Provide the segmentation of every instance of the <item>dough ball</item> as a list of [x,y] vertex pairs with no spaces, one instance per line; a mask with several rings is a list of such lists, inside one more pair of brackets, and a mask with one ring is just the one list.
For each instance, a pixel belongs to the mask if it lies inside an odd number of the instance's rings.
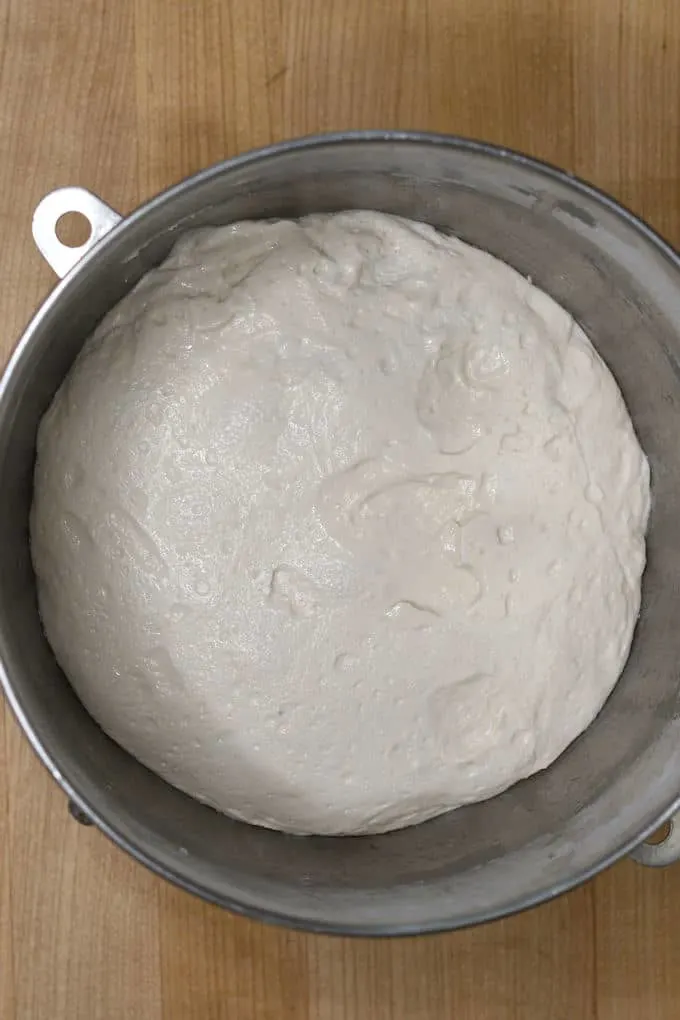
[[108,315],[84,347],[40,426],[31,535],[41,614],[54,653],[84,704],[109,735],[168,782],[231,816],[296,833],[367,833],[398,828],[493,795],[552,762],[594,718],[624,667],[638,613],[649,497],[648,467],[609,369],[568,314],[504,263],[426,226],[366,211],[277,222],[248,222],[193,232]]

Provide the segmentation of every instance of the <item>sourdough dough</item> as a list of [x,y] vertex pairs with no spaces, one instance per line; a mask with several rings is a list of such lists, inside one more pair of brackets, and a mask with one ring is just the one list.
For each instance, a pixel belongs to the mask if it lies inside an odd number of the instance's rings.
[[505,264],[427,226],[367,211],[289,221],[251,222],[193,232],[109,314],[86,345],[40,426],[31,530],[41,613],[55,655],[88,709],[115,740],[171,783],[223,811],[254,823],[300,833],[371,833],[407,825],[490,796],[551,763],[594,718],[625,664],[639,607],[649,495],[648,468],[616,383],[571,316]]

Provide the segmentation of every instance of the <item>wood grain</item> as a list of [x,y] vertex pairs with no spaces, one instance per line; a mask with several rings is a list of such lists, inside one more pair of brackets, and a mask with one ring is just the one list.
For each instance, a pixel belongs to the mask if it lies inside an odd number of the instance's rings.
[[[123,212],[187,173],[249,147],[314,131],[369,127],[430,129],[473,135],[518,148],[576,171],[622,199],[678,244],[680,240],[680,4],[675,0],[252,0],[0,0],[0,277],[3,281],[0,357],[4,358],[53,279],[28,237],[31,212],[41,194],[63,183],[83,183]],[[465,933],[389,943],[318,938],[271,929],[221,913],[160,882],[109,845],[97,832],[76,826],[67,815],[63,798],[34,757],[6,709],[0,705],[0,1017],[4,1020],[100,1020],[132,1016],[150,1020],[609,1020],[675,1020],[680,1014],[680,942],[674,917],[680,898],[680,866],[655,874],[625,862],[580,890],[527,914]]]

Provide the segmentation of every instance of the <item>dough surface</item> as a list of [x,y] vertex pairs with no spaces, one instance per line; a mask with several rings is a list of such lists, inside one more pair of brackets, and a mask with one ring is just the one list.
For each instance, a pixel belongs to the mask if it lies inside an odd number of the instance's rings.
[[193,232],[109,314],[85,346],[40,425],[31,533],[41,615],[56,657],[89,711],[117,742],[172,784],[227,813],[254,823],[299,833],[373,833],[415,823],[465,803],[487,798],[552,762],[594,718],[624,667],[638,613],[649,497],[649,469],[614,379],[571,316],[507,265],[429,227],[370,212],[351,212],[289,221],[245,223]]

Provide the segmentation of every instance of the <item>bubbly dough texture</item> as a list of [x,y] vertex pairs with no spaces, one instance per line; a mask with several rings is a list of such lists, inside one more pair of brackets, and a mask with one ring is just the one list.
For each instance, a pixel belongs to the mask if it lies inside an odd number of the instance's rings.
[[415,823],[465,803],[487,798],[551,763],[594,718],[624,667],[638,613],[649,497],[649,471],[616,383],[584,334],[565,311],[505,264],[429,227],[371,212],[350,212],[291,221],[245,223],[193,232],[110,313],[87,343],[40,426],[31,530],[42,618],[55,655],[88,709],[114,740],[171,783],[230,815],[297,833],[375,833]]

